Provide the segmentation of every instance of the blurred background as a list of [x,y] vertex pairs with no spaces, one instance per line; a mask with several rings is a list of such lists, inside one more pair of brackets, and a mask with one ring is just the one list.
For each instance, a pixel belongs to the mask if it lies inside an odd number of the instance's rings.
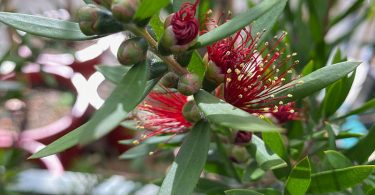
[[[114,34],[97,40],[77,42],[58,41],[34,36],[12,29],[0,23],[0,194],[156,194],[158,187],[148,181],[157,181],[161,179],[174,157],[172,152],[167,150],[155,156],[138,157],[130,161],[119,159],[120,155],[129,149],[128,145],[119,144],[120,140],[134,138],[134,132],[128,129],[128,124],[119,127],[107,136],[83,148],[75,147],[60,154],[37,160],[26,160],[31,154],[87,121],[91,114],[102,105],[103,101],[110,93],[114,86],[111,82],[106,81],[96,65],[119,66],[115,56],[119,44],[129,36],[125,33]],[[375,97],[375,1],[368,0],[289,0],[287,7],[279,20],[269,34],[273,35],[282,30],[288,31],[287,43],[293,52],[297,52],[301,63],[297,68],[301,72],[310,61],[314,61],[313,70],[323,67],[335,51],[340,51],[343,58],[363,62],[357,70],[352,89],[339,112],[343,114]],[[58,19],[76,21],[76,11],[85,4],[79,0],[35,0],[31,1],[19,0],[0,0],[0,11],[14,12],[37,15]],[[232,10],[233,14],[241,13],[256,4],[257,0],[201,0],[209,2],[213,11],[219,15],[227,10]],[[350,117],[342,125],[344,129],[351,129],[356,133],[364,133],[375,120],[375,112],[363,115]],[[338,142],[339,147],[347,148],[355,144],[356,139],[352,138]],[[168,6],[160,16],[165,17],[172,8]],[[324,95],[323,91],[314,101],[321,102]]]

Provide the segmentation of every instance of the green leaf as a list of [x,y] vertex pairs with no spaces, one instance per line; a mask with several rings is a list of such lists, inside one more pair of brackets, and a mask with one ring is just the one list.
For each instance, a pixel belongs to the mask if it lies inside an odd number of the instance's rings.
[[194,51],[191,58],[190,62],[187,68],[189,72],[197,74],[201,80],[203,80],[205,75],[206,67],[198,51],[194,50]]
[[141,21],[150,17],[157,14],[158,16],[158,13],[161,9],[169,4],[169,0],[156,0],[158,1],[152,0],[142,0],[135,14],[134,19],[134,20],[139,21]]
[[95,67],[97,71],[98,71],[103,74],[103,75],[105,78],[113,83],[117,84],[121,82],[121,80],[126,74],[130,69],[130,67],[122,66],[112,66],[100,65]]
[[339,191],[352,187],[361,182],[369,176],[374,170],[375,166],[371,165],[366,165],[362,166],[354,166],[345,168],[326,171],[312,174],[310,187],[308,192],[315,193],[323,193]]
[[349,159],[339,152],[332,150],[328,150],[323,152],[325,153],[327,159],[330,164],[332,168],[337,169],[344,168],[352,166],[352,162]]
[[204,121],[199,121],[193,128],[187,138],[183,143],[180,149],[176,158],[168,172],[166,177],[163,182],[158,195],[191,195],[199,179],[202,170],[206,161],[209,147],[210,139],[210,133],[209,124]]
[[84,141],[91,141],[105,135],[120,123],[123,119],[127,117],[129,112],[135,108],[156,84],[157,79],[145,86],[146,70],[146,64],[144,63],[135,66],[125,75],[120,83],[114,90],[111,95],[102,107],[96,111],[92,118],[87,123],[72,131],[50,144],[29,158],[39,158],[51,155],[62,151],[80,143],[82,136],[86,136]]
[[251,142],[247,148],[250,154],[253,156],[260,167],[265,170],[282,168],[287,166],[287,163],[283,160],[276,154],[271,151],[260,138],[253,134]]
[[211,0],[200,0],[200,2],[198,12],[198,20],[200,24],[200,29],[205,29],[206,27],[206,25],[207,13],[210,8]]
[[243,189],[233,189],[225,191],[225,194],[228,195],[264,195],[261,193],[257,192],[253,190]]
[[151,18],[150,23],[149,23],[153,30],[156,36],[156,39],[159,40],[163,34],[164,32],[164,26],[161,20],[160,19],[159,14],[156,14]]
[[[354,71],[350,76],[346,76],[339,80],[335,82],[326,89],[326,93],[322,103],[322,111],[323,116],[327,118],[333,115],[340,107],[342,105],[346,98],[352,86],[355,76],[356,71]],[[341,51],[337,49],[335,55],[332,54],[327,66],[342,61]]]
[[366,136],[359,140],[359,142],[353,147],[346,151],[346,156],[350,158],[350,159],[359,163],[362,163],[367,161],[370,155],[374,152],[375,144],[375,125],[373,125]]
[[102,107],[94,113],[90,120],[87,124],[87,127],[82,128],[82,132],[80,136],[80,144],[86,144],[101,137],[102,137],[111,131],[123,121],[128,115],[145,97],[148,93],[145,94],[146,83],[148,75],[147,69],[148,65],[146,61],[139,64],[134,65],[132,69],[126,74],[110,96],[104,103]]
[[285,160],[288,160],[287,150],[286,148],[283,140],[280,133],[278,132],[263,132],[262,134],[262,138],[265,143],[272,151]]
[[[182,141],[186,136],[186,134],[180,134],[178,135],[172,135],[158,136],[154,136],[147,139],[142,142],[142,144],[154,144],[167,143],[171,144],[178,143],[182,142]],[[127,140],[122,140],[118,142],[121,144],[123,144],[128,145],[133,143],[136,139],[131,139]]]
[[87,4],[94,4],[93,0],[82,0]]
[[295,85],[274,95],[277,97],[284,96],[290,94],[294,96],[286,99],[285,98],[285,102],[295,101],[296,100],[301,99],[314,93],[328,86],[339,79],[345,76],[354,70],[357,66],[362,63],[356,62],[344,62],[336,64],[330,66],[326,66],[311,73],[303,77],[292,82],[291,85]]
[[149,154],[151,151],[155,149],[156,145],[154,144],[140,144],[128,150],[119,156],[119,159],[125,160],[132,159],[145,156]]
[[264,121],[248,113],[229,104],[218,98],[203,90],[201,90],[193,96],[196,101],[197,101],[197,105],[211,123],[214,123],[221,126],[231,128],[238,130],[251,131],[282,131],[282,129]]
[[[235,17],[229,21],[225,23],[205,34],[199,37],[195,48],[199,47],[203,47],[233,34],[239,30],[247,26],[255,20],[259,19],[259,24],[254,24],[254,28],[257,30],[266,28],[270,28],[273,24],[272,22],[276,21],[276,19],[284,8],[287,0],[264,0],[258,5],[242,14]],[[267,23],[267,20],[271,20],[271,22]],[[273,13],[274,15],[270,14]]]
[[310,62],[306,65],[304,67],[302,71],[301,75],[305,76],[313,72],[314,70],[314,62],[312,61],[308,61]]
[[296,164],[289,176],[286,183],[285,187],[284,194],[297,195],[304,195],[308,189],[310,184],[311,178],[311,170],[310,163],[308,157],[305,157],[305,158]]
[[200,178],[198,183],[194,191],[198,193],[209,194],[215,194],[215,195],[219,194],[223,194],[223,191],[229,189],[229,187],[223,183],[216,181],[204,178]]
[[30,15],[17,13],[4,12],[0,12],[0,22],[1,22],[19,30],[35,35],[49,38],[65,40],[84,40],[95,39],[99,36],[87,36],[82,33],[79,27],[78,23],[47,18],[39,16]]
[[346,114],[335,119],[336,120],[345,118],[349,116],[363,113],[373,108],[375,108],[375,98],[373,99],[372,99],[365,103],[360,107]]

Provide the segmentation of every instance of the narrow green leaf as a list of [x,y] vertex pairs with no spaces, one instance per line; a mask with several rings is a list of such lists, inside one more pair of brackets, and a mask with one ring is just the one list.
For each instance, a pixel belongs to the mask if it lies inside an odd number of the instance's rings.
[[287,194],[294,195],[304,195],[308,189],[310,184],[311,178],[311,170],[310,163],[308,157],[305,157],[305,158],[296,164],[289,176],[286,183],[285,187],[284,194],[289,195]]
[[304,76],[305,76],[313,72],[314,70],[314,63],[315,62],[311,61],[306,65],[305,65],[302,71],[301,75]]
[[191,58],[190,62],[187,68],[189,72],[197,74],[201,80],[203,80],[205,75],[206,67],[203,61],[203,60],[198,52],[199,51],[194,50],[194,51]]
[[263,132],[262,134],[262,138],[265,143],[272,151],[285,160],[288,160],[287,150],[286,148],[283,140],[280,133],[278,132]]
[[367,135],[361,139],[359,141],[355,146],[346,151],[346,156],[350,158],[350,159],[359,163],[363,163],[367,161],[368,161],[369,156],[374,152],[375,144],[375,125],[373,125],[369,130]]
[[375,108],[375,98],[373,99],[372,99],[367,102],[360,107],[346,114],[335,119],[336,120],[345,118],[349,116],[363,113],[373,108]]
[[326,66],[311,73],[303,77],[292,82],[293,86],[287,89],[275,94],[276,97],[282,96],[286,96],[287,94],[291,94],[294,96],[285,100],[285,102],[295,101],[296,100],[301,99],[314,93],[328,86],[339,79],[345,76],[354,70],[357,66],[362,63],[356,62],[344,62],[336,64],[330,66]]
[[[94,115],[87,123],[72,131],[50,144],[29,158],[39,158],[51,155],[62,151],[80,143],[80,139],[84,134],[88,134],[85,141],[91,141],[102,136],[103,136],[119,124],[120,124],[123,119],[127,117],[128,113],[135,108],[156,84],[157,80],[150,81],[145,88],[144,79],[146,76],[146,65],[139,64],[138,66],[134,66],[123,78],[119,85],[115,88],[113,92],[106,102]],[[143,93],[140,95],[139,90]],[[132,98],[132,102],[128,100]],[[137,82],[133,81],[137,80]]]
[[204,178],[200,178],[198,184],[197,184],[195,189],[194,192],[206,194],[219,194],[217,195],[223,194],[223,191],[228,189],[231,187],[229,187],[223,183],[216,181]]
[[135,14],[134,19],[134,20],[139,21],[141,21],[150,17],[151,17],[159,12],[161,9],[169,4],[169,0],[156,0],[158,1],[152,0],[142,0],[140,5]]
[[[147,139],[142,142],[142,143],[147,144],[154,144],[167,143],[171,144],[178,143],[182,142],[182,141],[186,136],[186,134],[181,134],[177,135],[172,135],[158,136],[154,136]],[[134,140],[137,140],[135,139],[130,139],[128,140],[122,140],[118,142],[121,144],[128,145],[133,143]]]
[[330,164],[332,168],[337,169],[344,168],[352,166],[352,162],[349,159],[339,152],[332,150],[328,150],[323,152],[325,153],[327,159]]
[[160,19],[159,14],[156,14],[151,18],[150,23],[149,23],[153,30],[156,36],[156,39],[159,40],[163,34],[164,32],[164,26],[161,20]]
[[204,121],[199,121],[193,128],[187,138],[183,143],[180,149],[176,158],[168,172],[166,177],[163,182],[158,195],[191,195],[199,179],[202,170],[206,161],[209,147],[210,139],[210,133],[209,124]]
[[283,160],[276,154],[271,151],[260,138],[253,134],[251,142],[247,148],[250,154],[253,156],[260,167],[265,170],[282,168],[287,166],[287,163]]
[[65,40],[84,40],[95,39],[99,36],[87,36],[83,34],[80,30],[78,23],[66,21],[47,18],[39,16],[30,15],[17,13],[4,12],[0,12],[0,22],[1,22],[19,30],[35,35],[49,38]]
[[95,67],[97,71],[98,71],[103,74],[103,75],[105,78],[113,83],[117,84],[121,82],[121,80],[124,76],[130,69],[130,67],[122,66],[112,66],[100,65]]
[[207,13],[210,8],[211,0],[200,0],[199,8],[198,13],[198,20],[200,24],[200,29],[205,29],[206,27],[206,21]]
[[142,63],[134,65],[132,69],[124,76],[121,82],[117,86],[114,90],[110,97],[106,100],[101,108],[95,112],[88,123],[87,127],[83,128],[80,137],[80,144],[86,144],[101,137],[105,135],[111,131],[123,121],[128,115],[145,97],[144,89],[146,88],[146,83],[148,75],[147,69],[148,65],[147,62],[142,62]]
[[243,189],[233,189],[225,191],[225,194],[228,195],[264,195],[261,193],[257,192],[253,190]]
[[372,173],[375,168],[375,165],[366,165],[362,166],[354,166],[345,168],[326,171],[312,174],[310,187],[308,192],[315,193],[323,193],[339,191],[352,187],[361,182],[365,179]]
[[156,145],[154,144],[140,144],[128,150],[119,156],[119,159],[126,160],[132,159],[140,157],[147,156],[151,151],[155,149]]
[[[267,28],[271,26],[278,16],[277,14],[281,12],[284,8],[287,0],[264,0],[258,5],[242,14],[239,15],[227,22],[205,34],[199,37],[195,48],[199,47],[203,47],[208,45],[216,41],[229,36],[233,34],[237,31],[247,26],[255,20],[259,19],[259,24],[255,24],[255,27],[257,30]],[[267,24],[267,20],[273,21]],[[273,15],[267,12],[275,13]],[[259,18],[263,16],[265,18]]]
[[201,90],[193,96],[197,102],[198,106],[210,122],[217,124],[224,127],[232,128],[237,130],[252,131],[282,131],[282,129],[264,121],[248,113],[229,104],[218,98],[203,90]]

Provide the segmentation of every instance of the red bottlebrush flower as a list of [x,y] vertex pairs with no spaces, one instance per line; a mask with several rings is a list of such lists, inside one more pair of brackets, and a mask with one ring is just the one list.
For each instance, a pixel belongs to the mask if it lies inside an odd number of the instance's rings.
[[139,111],[140,111],[137,116],[141,126],[147,130],[152,132],[142,137],[140,141],[144,140],[150,137],[163,134],[176,134],[181,133],[188,129],[192,124],[185,119],[183,115],[183,109],[184,105],[188,102],[187,97],[179,93],[172,92],[167,90],[167,92],[151,92],[146,99],[143,104],[138,107]]
[[279,106],[279,108],[277,112],[273,112],[272,114],[278,121],[278,122],[282,124],[283,123],[287,122],[291,120],[300,120],[301,118],[299,112],[298,113],[295,109],[295,102],[290,102],[284,105]]
[[[288,79],[293,67],[298,64],[298,60],[293,62],[291,58],[297,54],[295,52],[291,55],[285,54],[285,48],[279,49],[277,47],[285,36],[287,33],[283,33],[279,38],[275,37],[277,43],[271,44],[267,41],[259,50],[255,47],[259,46],[257,43],[261,35],[259,32],[255,38],[251,38],[251,31],[242,30],[243,33],[246,33],[246,39],[242,39],[249,42],[240,42],[240,47],[246,50],[247,54],[245,58],[241,56],[236,59],[235,62],[226,66],[224,86],[224,99],[231,104],[248,112],[257,114],[268,113],[278,113],[280,109],[284,104],[283,100],[289,97],[292,97],[292,93],[282,97],[275,97],[275,94],[292,86],[291,81],[294,79]],[[294,109],[290,109],[289,112],[294,113]],[[290,103],[288,107],[292,107]],[[237,35],[241,37],[243,35]]]
[[197,36],[199,32],[199,23],[197,19],[195,17],[197,5],[199,4],[199,0],[197,0],[194,4],[188,3],[189,2],[183,4],[180,10],[173,14],[172,18],[171,19],[171,23],[176,40],[178,45],[184,45],[189,43],[194,40]]

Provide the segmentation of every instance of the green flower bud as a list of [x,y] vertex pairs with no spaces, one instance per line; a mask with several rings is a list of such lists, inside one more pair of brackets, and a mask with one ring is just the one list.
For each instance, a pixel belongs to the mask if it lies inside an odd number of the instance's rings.
[[192,122],[192,123],[197,122],[201,119],[201,115],[199,110],[195,102],[193,101],[189,101],[184,105],[183,110],[182,112],[184,117],[187,121]]
[[83,7],[79,9],[78,13],[79,25],[82,32],[86,35],[106,34],[118,32],[122,30],[123,30],[123,26],[113,18],[111,12],[108,11],[92,4]]
[[184,95],[188,96],[192,95],[196,93],[201,89],[202,85],[198,75],[190,73],[183,75],[179,80],[177,88],[180,93]]
[[146,60],[147,54],[148,44],[146,40],[144,38],[140,37],[136,37],[124,41],[120,46],[117,53],[117,58],[120,63],[124,65],[131,65],[136,64],[145,60]]
[[179,77],[176,73],[170,72],[169,72],[160,80],[160,84],[165,87],[168,88],[177,88],[179,79]]
[[96,4],[106,7],[108,9],[110,9],[111,8],[112,0],[93,0]]
[[224,82],[224,75],[221,71],[220,67],[217,66],[214,62],[210,61],[209,60],[207,67],[205,75],[205,77],[207,80],[212,82],[218,85],[218,84],[222,84],[220,83]]
[[132,21],[133,17],[137,10],[140,2],[138,1],[140,0],[114,0],[111,8],[113,14],[115,18],[122,22],[123,22],[127,23]]

